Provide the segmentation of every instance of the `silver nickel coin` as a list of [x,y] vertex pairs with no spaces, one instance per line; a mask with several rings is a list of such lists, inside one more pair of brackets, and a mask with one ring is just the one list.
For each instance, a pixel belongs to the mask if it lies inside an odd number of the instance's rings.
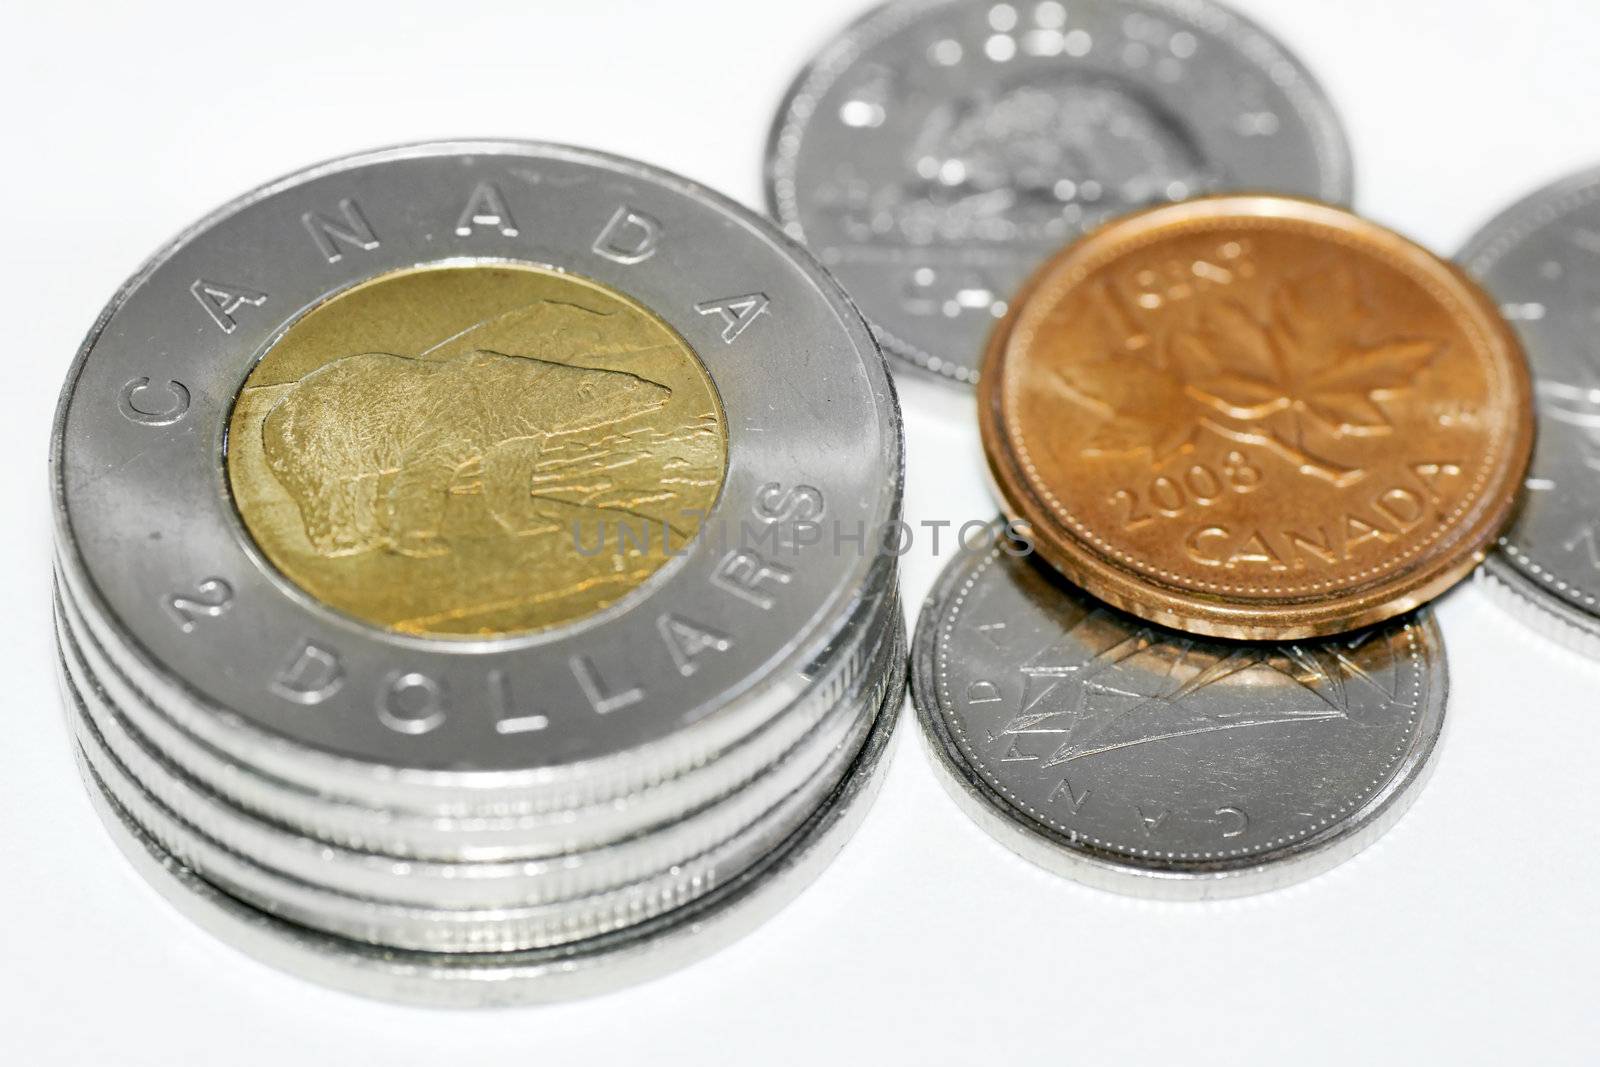
[[236,761],[310,790],[373,805],[425,806],[455,788],[483,808],[542,800],[545,810],[602,802],[699,765],[790,706],[874,575],[892,566],[877,554],[781,544],[752,548],[703,534],[633,594],[592,616],[554,629],[494,639],[430,639],[365,624],[309,596],[264,559],[230,500],[224,464],[233,399],[263,351],[310,308],[377,276],[427,265],[513,263],[577,274],[640,302],[690,345],[713,383],[727,424],[727,470],[706,527],[769,531],[805,516],[870,535],[898,515],[902,460],[898,412],[881,355],[857,313],[825,272],[769,224],[689,180],[585,149],[488,140],[419,145],[349,156],[282,179],[234,201],[184,233],[125,285],[102,315],[74,364],[58,410],[52,459],[58,552],[65,580],[81,609],[121,636],[107,651],[130,658],[190,731]]
[[960,806],[996,838],[1039,865],[1099,888],[1161,899],[1215,899],[1274,889],[1324,871],[1366,846],[1400,817],[1426,773],[1443,723],[1447,678],[1440,633],[1428,612],[1338,639],[1280,645],[1209,641],[1153,627],[1095,602],[1028,560],[998,547],[966,554],[948,567],[923,611],[913,645],[913,698],[940,777]]
[[1523,343],[1535,380],[1538,426],[1535,450],[1519,512],[1482,571],[1489,588],[1522,617],[1548,635],[1590,655],[1600,657],[1600,517],[1592,506],[1600,463],[1600,167],[1568,177],[1534,193],[1494,218],[1468,242],[1456,258],[1492,294]]
[[787,903],[822,872],[858,826],[882,782],[905,690],[897,681],[874,718],[872,730],[843,781],[803,826],[752,868],[693,903],[625,931],[558,948],[509,953],[419,953],[369,947],[301,927],[240,902],[201,879],[144,831],[98,784],[81,752],[77,755],[93,803],[112,839],[147,880],[187,916],[220,938],[264,962],[319,983],[377,999],[439,1007],[480,1007],[553,1002],[595,995],[653,978],[709,955],[749,932]]
[[1137,207],[1219,190],[1282,192],[1346,203],[1353,191],[1350,152],[1333,107],[1312,76],[1281,44],[1246,18],[1210,0],[1085,0],[1016,4],[986,0],[912,0],[877,7],[825,46],[789,88],[770,135],[766,161],[769,208],[790,235],[806,242],[841,280],[898,363],[962,382],[975,382],[986,336],[1022,282],[1048,253],[1104,219]]

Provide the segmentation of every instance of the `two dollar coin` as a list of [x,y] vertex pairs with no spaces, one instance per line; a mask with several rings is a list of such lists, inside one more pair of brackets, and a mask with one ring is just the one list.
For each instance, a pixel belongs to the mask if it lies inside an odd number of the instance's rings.
[[[732,938],[806,881],[842,842],[874,789],[900,701],[905,649],[893,556],[875,551],[875,532],[899,517],[902,453],[899,413],[873,338],[835,284],[770,226],[692,183],[623,159],[530,143],[420,144],[339,160],[281,180],[220,210],[168,246],[114,298],[74,364],[58,413],[53,468],[61,677],[85,778],[108,826],[143,872],[204,924],[271,962],[359,992],[430,1003],[508,1002],[574,995],[655,973]],[[840,552],[814,535],[823,526],[862,533]]]

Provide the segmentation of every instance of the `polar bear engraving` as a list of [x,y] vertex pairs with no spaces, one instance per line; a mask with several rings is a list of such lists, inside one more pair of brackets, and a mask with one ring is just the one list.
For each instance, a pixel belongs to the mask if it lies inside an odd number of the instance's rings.
[[[361,622],[402,633],[476,638],[544,630],[601,611],[673,564],[719,497],[728,466],[728,435],[718,390],[697,352],[669,323],[631,297],[574,274],[527,264],[497,263],[420,265],[344,289],[311,307],[265,350],[236,393],[223,450],[232,501],[265,563],[316,601]],[[605,534],[600,552],[587,549]]]
[[539,517],[539,501],[530,490],[533,468],[550,438],[604,428],[662,408],[672,396],[670,388],[626,371],[584,367],[479,349],[439,361],[375,352],[342,357],[309,372],[274,402],[261,425],[266,464],[297,505],[310,544],[322,557],[346,556],[382,549],[417,558],[450,552],[443,533],[444,511],[466,471],[480,475],[485,504],[498,525],[515,535]]

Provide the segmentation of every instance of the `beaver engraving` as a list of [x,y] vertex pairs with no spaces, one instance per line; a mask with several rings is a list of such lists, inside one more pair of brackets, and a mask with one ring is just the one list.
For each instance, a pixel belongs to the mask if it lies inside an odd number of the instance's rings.
[[540,502],[530,490],[535,464],[552,438],[601,429],[664,407],[672,395],[668,387],[624,371],[584,367],[478,349],[438,361],[374,352],[332,360],[288,387],[270,408],[261,426],[266,464],[297,505],[310,545],[323,557],[347,556],[381,549],[412,557],[440,556],[450,550],[442,529],[451,496],[480,483],[489,514],[510,535],[526,530],[541,517]]

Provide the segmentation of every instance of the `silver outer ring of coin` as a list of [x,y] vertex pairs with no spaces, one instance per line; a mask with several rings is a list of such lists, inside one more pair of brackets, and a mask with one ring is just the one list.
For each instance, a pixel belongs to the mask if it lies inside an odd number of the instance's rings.
[[[716,539],[703,536],[638,592],[589,619],[549,632],[490,641],[416,639],[365,626],[312,601],[262,560],[229,502],[222,459],[226,423],[236,391],[261,351],[305,310],[359,281],[418,264],[509,261],[545,264],[589,277],[638,299],[690,342],[717,386],[729,426],[729,470],[708,524],[733,529],[801,484],[820,491],[829,521],[874,532],[897,517],[903,446],[892,385],[869,331],[828,274],[765,221],[697,184],[651,167],[586,150],[505,140],[413,145],[346,157],[292,175],[240,198],[185,232],[126,284],[98,320],[71,370],[58,411],[51,459],[59,558],[83,610],[114,621],[129,653],[167,686],[166,698],[202,709],[186,726],[245,762],[299,783],[384,804],[450,787],[513,803],[545,790],[558,808],[623,794],[711,755],[793,701],[802,679],[882,557],[872,552],[805,552],[782,561],[792,572],[780,595],[730,596]],[[555,712],[533,748],[497,733],[488,713],[462,711],[484,701],[489,670],[501,670],[513,693],[537,693]],[[655,626],[666,610],[738,634],[740,641],[684,677]],[[441,721],[421,720],[401,731],[383,724],[374,707],[396,675],[428,678],[455,702]],[[270,690],[274,680],[310,646],[337,658],[343,682],[312,713]],[[305,216],[339,219],[344,201],[354,201],[379,247],[326,261]],[[188,636],[163,605],[213,579],[227,583],[230,608]],[[652,254],[619,256],[596,250],[615,219],[655,236]],[[195,287],[250,293],[213,320]],[[717,302],[736,299],[764,307],[737,335]],[[635,715],[593,715],[589,709],[637,688]],[[805,403],[782,402],[788,389],[804,392]],[[167,409],[142,391],[161,388]]]
[[876,715],[871,733],[844,780],[805,825],[755,867],[689,906],[620,933],[561,948],[518,953],[461,955],[398,952],[370,947],[301,928],[239,902],[206,883],[154,842],[96,785],[80,753],[78,757],[92,803],[114,841],[148,882],[177,908],[214,935],[267,964],[318,983],[376,999],[434,1007],[489,1007],[555,1002],[600,994],[654,978],[702,959],[743,936],[781,909],[822,872],[858,827],[883,781],[904,693],[903,679],[894,685]]
[[883,588],[870,591],[809,691],[750,738],[710,763],[608,803],[563,811],[445,814],[349,804],[263,774],[187,733],[111,662],[64,585],[59,599],[66,653],[106,692],[108,701],[166,759],[237,806],[287,828],[350,849],[419,861],[473,862],[561,857],[630,838],[699,810],[747,785],[797,744],[876,668],[870,662],[901,615],[892,575]]
[[997,549],[967,553],[949,564],[924,605],[913,640],[910,686],[916,711],[938,780],[960,809],[994,839],[1037,866],[1097,889],[1156,900],[1189,901],[1235,898],[1283,888],[1325,872],[1359,853],[1393,826],[1415,800],[1432,771],[1444,724],[1449,682],[1440,630],[1427,608],[1409,618],[1433,650],[1420,721],[1385,784],[1356,809],[1325,828],[1268,852],[1181,869],[1144,864],[1101,850],[1045,825],[1018,809],[970,765],[950,736],[935,677],[938,637],[951,604],[957,601],[976,571],[996,559]]
[[[117,759],[87,715],[69,677],[62,681],[77,712],[73,725],[79,745],[102,788],[159,843],[198,874],[228,894],[299,925],[382,947],[427,952],[502,952],[549,947],[611,933],[688,904],[749,867],[798,828],[838,784],[864,742],[887,686],[874,687],[875,701],[849,716],[847,733],[825,752],[823,763],[793,785],[787,795],[745,827],[700,854],[655,871],[637,881],[585,895],[543,903],[448,907],[437,901],[415,904],[348,894],[280,873],[258,855],[225,847],[191,825],[161,801]],[[903,673],[905,633],[898,626],[885,653]]]
[[[718,848],[726,855],[737,844],[747,855],[761,852],[782,836],[762,827],[782,823],[784,811],[805,814],[803,794],[832,757],[880,703],[898,658],[904,658],[903,627],[896,611],[890,618],[869,671],[815,730],[748,786],[670,824],[600,848],[544,860],[460,863],[410,860],[332,846],[278,826],[233,805],[190,778],[124,720],[77,655],[71,635],[63,634],[64,693],[92,735],[79,746],[94,753],[102,780],[128,779],[192,832],[232,854],[298,882],[350,896],[428,908],[482,908],[542,905],[631,886],[669,872],[676,882],[704,881],[705,855]],[[122,789],[112,789],[126,807],[137,810],[140,801],[130,802]],[[108,771],[99,761],[110,758],[119,766]]]
[[[1533,372],[1539,424],[1535,452],[1521,508],[1481,570],[1486,589],[1516,616],[1547,637],[1590,656],[1600,658],[1600,587],[1589,552],[1600,553],[1591,516],[1583,510],[1592,499],[1594,446],[1588,439],[1600,425],[1599,381],[1577,380],[1600,353],[1594,338],[1600,326],[1593,309],[1600,305],[1600,249],[1585,249],[1572,240],[1572,213],[1586,209],[1600,219],[1600,166],[1548,184],[1498,214],[1468,241],[1456,258],[1496,298],[1522,342]],[[1589,311],[1588,322],[1575,321],[1580,311]]]
[[[828,94],[856,64],[885,42],[916,35],[917,45],[902,44],[903,58],[932,56],[935,36],[947,37],[940,45],[956,44],[955,56],[987,49],[993,40],[1009,40],[1005,63],[989,60],[998,71],[1029,48],[1029,34],[1050,33],[1058,56],[1085,8],[1122,22],[1123,45],[1150,51],[1144,42],[1128,36],[1132,19],[1145,31],[1160,26],[1189,53],[1208,44],[1222,45],[1235,80],[1217,93],[1169,91],[1148,75],[1141,84],[1123,57],[1109,76],[1087,31],[1077,29],[1097,60],[1082,73],[1102,85],[1134,84],[1139,91],[1121,94],[1149,109],[1156,127],[1171,126],[1207,168],[1221,170],[1226,182],[1204,191],[1240,190],[1289,193],[1349,204],[1354,190],[1353,162],[1344,129],[1327,95],[1305,66],[1271,35],[1243,15],[1210,0],[1079,0],[1070,3],[1018,4],[972,0],[897,0],[870,10],[824,46],[802,70],[784,96],[769,134],[764,164],[768,210],[790,236],[807,243],[848,288],[898,369],[911,367],[949,381],[975,383],[989,325],[969,331],[955,350],[920,344],[906,336],[906,312],[883,313],[889,295],[876,292],[875,277],[885,276],[880,254],[872,258],[874,277],[855,270],[816,232],[808,232],[802,197],[816,194],[817,183],[799,178],[807,135]],[[966,292],[989,291],[993,318],[1004,312],[1004,303],[1054,245],[1066,244],[1070,234],[1028,249],[1009,284],[975,286],[965,282],[945,300],[922,300],[929,305],[966,307]],[[1299,174],[1284,167],[1285,150],[1241,151],[1249,124],[1271,121],[1274,134],[1288,120],[1307,142],[1312,157],[1309,168],[1299,165],[1301,153],[1293,153]],[[1237,78],[1242,70],[1260,81],[1259,89],[1280,95],[1287,108],[1245,111]],[[1060,13],[1063,25],[1020,30],[1019,13],[1047,9]],[[975,22],[964,35],[932,34],[926,25],[942,18],[964,16]],[[1002,33],[991,24],[974,34],[979,15],[1002,9],[1016,26]],[[964,333],[941,317],[939,347]],[[1024,83],[1015,75],[990,78],[990,85],[1007,87]],[[1215,141],[1232,136],[1232,151],[1216,152]],[[1074,74],[1073,59],[1069,48],[1062,73]],[[1226,115],[1234,127],[1217,127],[1217,115]],[[882,67],[893,75],[904,68],[885,61]],[[1164,60],[1182,64],[1191,58],[1173,55]],[[930,263],[912,264],[933,272]]]

